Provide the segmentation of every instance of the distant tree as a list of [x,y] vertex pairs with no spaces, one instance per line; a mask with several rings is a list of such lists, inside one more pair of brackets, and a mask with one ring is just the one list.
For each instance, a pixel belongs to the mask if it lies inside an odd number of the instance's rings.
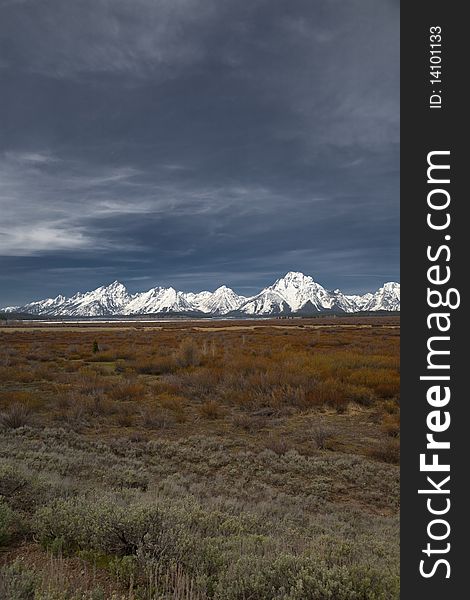
[[94,339],[93,346],[93,353],[95,353],[99,352],[100,349],[97,341],[95,340]]

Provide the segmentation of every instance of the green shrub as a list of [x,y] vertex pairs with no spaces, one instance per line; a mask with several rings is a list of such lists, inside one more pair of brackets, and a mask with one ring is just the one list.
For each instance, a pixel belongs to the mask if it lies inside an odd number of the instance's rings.
[[131,581],[134,581],[138,572],[138,563],[135,556],[125,556],[123,557],[113,557],[109,564],[109,570],[116,579],[128,587]]
[[0,571],[0,598],[7,600],[34,600],[35,596],[36,580],[35,574],[19,562],[4,566]]
[[129,469],[121,471],[114,470],[110,473],[107,479],[113,488],[128,489],[138,489],[145,492],[148,488],[149,482],[148,476],[143,472]]
[[176,514],[170,509],[165,510],[158,506],[137,504],[129,506],[119,504],[112,498],[98,499],[73,498],[66,500],[59,500],[37,511],[34,520],[34,529],[42,544],[48,547],[60,540],[62,550],[66,552],[81,550],[93,550],[118,556],[136,555],[164,562],[171,559],[180,560],[190,545],[189,536],[185,535],[183,518],[178,519]]
[[214,597],[215,600],[244,600],[249,597],[257,600],[388,600],[398,597],[399,592],[398,579],[368,567],[328,566],[323,562],[307,557],[286,554],[273,558],[266,558],[255,560],[253,556],[244,556],[226,570],[217,584]]
[[73,489],[66,482],[59,480],[52,481],[45,475],[32,473],[25,469],[20,468],[15,464],[7,464],[0,461],[0,495],[9,506],[20,512],[24,512],[29,513],[35,511],[39,507],[51,501],[54,497],[70,495]]
[[0,498],[0,546],[6,544],[9,540],[12,532],[12,528],[14,520],[14,514],[10,507]]

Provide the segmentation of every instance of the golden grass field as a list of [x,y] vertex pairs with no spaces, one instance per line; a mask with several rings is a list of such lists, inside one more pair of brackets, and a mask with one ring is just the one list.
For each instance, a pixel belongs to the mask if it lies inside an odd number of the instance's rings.
[[0,326],[0,597],[15,600],[122,600],[385,600],[398,598],[399,406],[399,316],[251,321],[218,321],[57,325],[12,323]]

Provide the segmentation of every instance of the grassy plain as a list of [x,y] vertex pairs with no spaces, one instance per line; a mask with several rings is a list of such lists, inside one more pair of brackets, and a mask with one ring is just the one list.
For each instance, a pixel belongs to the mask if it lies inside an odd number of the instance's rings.
[[398,599],[399,405],[399,317],[295,320],[56,325],[10,324],[0,328],[0,597],[11,600],[359,600]]

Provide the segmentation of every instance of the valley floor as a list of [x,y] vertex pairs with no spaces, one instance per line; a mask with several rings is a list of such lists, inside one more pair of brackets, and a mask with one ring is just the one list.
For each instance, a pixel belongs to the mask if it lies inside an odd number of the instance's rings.
[[390,600],[399,598],[399,317],[361,319],[325,319],[247,322],[130,324],[73,326],[25,324],[0,328],[0,597],[12,600],[122,600]]

